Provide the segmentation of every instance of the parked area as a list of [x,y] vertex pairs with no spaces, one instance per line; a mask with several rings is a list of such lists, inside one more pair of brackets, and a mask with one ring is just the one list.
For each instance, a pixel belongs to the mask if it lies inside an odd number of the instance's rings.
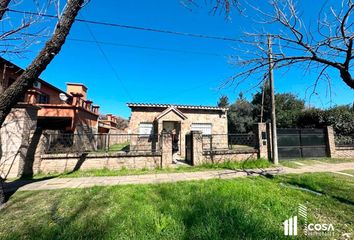
[[[335,225],[335,238],[340,239],[343,233],[353,234],[354,199],[352,192],[354,185],[354,178],[348,176],[332,173],[313,173],[300,175],[285,175],[268,178],[263,177],[241,178],[230,180],[215,180],[183,182],[153,185],[134,185],[55,190],[47,191],[30,191],[16,192],[9,200],[6,207],[0,210],[2,217],[0,221],[0,239],[7,239],[157,239],[284,239],[282,222],[296,212],[299,204],[308,203],[308,219],[312,222],[317,222],[325,219]],[[300,234],[297,239],[308,239]]]

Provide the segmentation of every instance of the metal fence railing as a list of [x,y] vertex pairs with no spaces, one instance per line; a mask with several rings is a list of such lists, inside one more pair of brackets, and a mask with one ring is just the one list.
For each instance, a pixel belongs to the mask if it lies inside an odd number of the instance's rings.
[[233,150],[254,149],[256,146],[256,141],[255,134],[214,134],[210,135],[203,135],[202,141],[203,145],[203,150],[207,151],[216,150]]
[[344,146],[342,147],[349,146],[353,146],[354,148],[354,135],[342,135],[336,134],[335,137],[335,145],[338,147]]
[[159,135],[150,135],[128,134],[83,134],[61,133],[56,134],[49,134],[45,137],[47,138],[45,149],[45,153],[71,153],[94,152],[156,152],[161,150],[159,139]]

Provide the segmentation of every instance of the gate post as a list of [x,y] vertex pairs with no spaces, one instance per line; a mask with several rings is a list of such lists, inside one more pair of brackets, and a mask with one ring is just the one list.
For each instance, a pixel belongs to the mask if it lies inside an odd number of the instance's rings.
[[335,157],[336,151],[335,140],[334,131],[332,126],[328,126],[326,127],[327,137],[328,154],[331,158]]
[[161,167],[164,168],[169,167],[172,163],[173,159],[172,152],[172,138],[171,134],[166,133],[162,133],[161,136],[161,142],[162,146],[161,153],[162,153],[161,158]]
[[203,162],[203,151],[202,136],[202,132],[200,131],[191,131],[191,139],[192,145],[191,143],[192,149],[192,165],[194,166],[201,165]]
[[269,141],[270,138],[266,123],[257,123],[256,125],[255,123],[256,142],[256,146],[258,149],[259,150],[258,155],[259,158],[269,159],[269,150],[270,150],[269,146],[271,142],[272,141]]

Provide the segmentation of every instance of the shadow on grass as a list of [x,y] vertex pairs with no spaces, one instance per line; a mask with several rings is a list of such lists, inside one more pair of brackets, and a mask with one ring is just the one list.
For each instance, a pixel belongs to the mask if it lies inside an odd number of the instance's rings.
[[[25,225],[21,228],[6,234],[4,239],[23,239],[24,235],[28,239],[106,239],[109,233],[113,223],[108,220],[110,219],[100,217],[101,213],[100,208],[92,210],[95,205],[97,205],[94,196],[100,195],[101,190],[97,188],[81,196],[75,204],[67,208],[66,204],[67,197],[57,193],[53,193],[54,197],[48,197],[47,201],[50,202],[50,210],[45,219],[37,219],[37,223],[30,223]],[[28,204],[36,205],[36,201],[38,201],[38,197],[32,197]],[[96,216],[91,216],[93,210]],[[40,224],[41,220],[44,223]]]
[[9,182],[2,182],[5,194],[5,199],[4,203],[6,203],[13,194],[17,192],[18,189],[28,184],[39,182],[55,178],[61,175],[55,175],[57,176],[52,176],[35,179],[27,178],[17,179],[13,181]]
[[329,197],[333,198],[342,203],[348,204],[354,206],[354,201],[351,200],[340,196],[334,195],[336,194],[331,194],[325,191],[322,191],[309,185],[305,183],[299,183],[291,181],[289,181],[285,183],[302,188],[306,190],[306,189],[311,191],[316,192]]

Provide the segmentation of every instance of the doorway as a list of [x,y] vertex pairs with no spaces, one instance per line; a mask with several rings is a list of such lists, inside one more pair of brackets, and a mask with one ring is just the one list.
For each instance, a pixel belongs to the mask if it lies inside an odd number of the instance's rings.
[[181,123],[177,121],[163,121],[162,128],[163,126],[163,130],[161,131],[164,131],[168,133],[172,133],[174,129],[176,132],[176,134],[178,138],[178,151],[176,152],[180,157],[181,149]]

